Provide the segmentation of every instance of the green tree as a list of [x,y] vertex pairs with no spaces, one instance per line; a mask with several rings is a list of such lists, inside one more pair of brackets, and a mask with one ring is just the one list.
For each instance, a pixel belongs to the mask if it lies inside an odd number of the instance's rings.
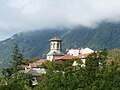
[[22,65],[28,65],[31,61],[31,60],[27,58],[23,58],[21,62]]
[[20,70],[21,66],[21,62],[23,58],[22,54],[20,53],[19,48],[17,44],[14,44],[14,47],[13,52],[11,58],[12,56],[12,60],[10,62],[10,66],[9,66],[6,68],[2,70],[2,74],[5,80],[9,80],[7,79],[11,78],[11,76],[15,74]]
[[21,63],[23,59],[23,55],[21,54],[19,49],[18,44],[14,44],[14,50],[13,48],[12,58],[11,65],[13,73],[17,73],[21,67],[20,67],[22,63]]
[[33,60],[29,61],[32,62],[30,63],[35,62],[41,59],[39,57],[35,57],[31,59]]
[[[79,64],[77,67],[72,67],[73,60],[72,62],[72,64],[70,60],[69,60],[65,62],[48,62],[47,65],[45,65],[47,68],[47,73],[44,75],[43,76],[42,80],[38,83],[40,84],[33,89],[36,90],[119,90],[120,88],[120,78],[119,73],[120,75],[120,70],[118,64],[119,63],[113,62],[106,63],[107,61],[107,52],[105,49],[104,51],[96,53],[94,53],[88,56],[88,58],[86,60],[86,65],[85,67],[81,67]],[[80,62],[78,63],[81,63],[81,60],[79,60]]]
[[16,75],[17,76],[12,77],[7,81],[7,85],[0,85],[0,90],[31,90],[31,86],[30,88],[31,84],[30,81],[31,79],[28,75],[23,73],[20,73]]
[[14,47],[12,55],[12,61],[10,62],[11,64],[8,68],[4,69],[3,69],[2,73],[3,75],[3,79],[0,81],[2,82],[0,86],[0,89],[3,90],[31,90],[31,78],[28,74],[22,73],[17,72],[21,69],[21,65],[24,64],[23,62],[29,62],[27,61],[29,60],[24,58],[23,60],[23,56],[20,52],[19,48],[17,44],[15,44]]

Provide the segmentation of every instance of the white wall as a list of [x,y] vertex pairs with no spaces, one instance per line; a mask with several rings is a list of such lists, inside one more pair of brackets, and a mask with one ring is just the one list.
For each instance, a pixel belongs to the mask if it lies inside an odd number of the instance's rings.
[[[61,48],[61,42],[52,42],[50,43],[50,49],[51,51],[54,52],[54,51],[57,52],[57,51],[60,51]],[[59,44],[59,45],[58,45]],[[58,47],[59,46],[59,47]]]
[[74,56],[78,56],[80,51],[79,49],[70,49],[67,54],[73,55]]
[[82,54],[87,54],[95,52],[91,49],[89,48],[83,48],[85,49],[81,49],[80,52]]

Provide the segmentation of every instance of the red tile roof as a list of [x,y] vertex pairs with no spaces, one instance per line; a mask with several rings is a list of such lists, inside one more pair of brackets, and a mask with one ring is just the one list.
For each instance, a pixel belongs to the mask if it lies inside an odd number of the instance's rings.
[[29,63],[29,66],[32,67],[37,67],[36,63]]
[[41,59],[37,61],[36,62],[36,63],[40,63],[48,61],[47,59]]
[[87,58],[89,54],[81,54],[78,56],[77,57],[82,59],[83,58]]
[[54,38],[50,39],[50,41],[53,40],[62,40],[58,37],[52,37]]
[[74,56],[67,54],[65,55],[58,58],[57,57],[55,61],[63,60],[61,61],[70,60],[76,58],[81,58],[79,59],[87,58],[89,54],[81,54],[78,56]]
[[42,65],[43,62],[47,62],[49,61],[45,59],[41,59],[37,61],[32,63],[29,63],[29,66],[34,67],[38,67],[36,66]]
[[62,60],[70,60],[75,58],[79,58],[78,57],[67,54],[65,55],[60,57],[55,60],[55,61]]

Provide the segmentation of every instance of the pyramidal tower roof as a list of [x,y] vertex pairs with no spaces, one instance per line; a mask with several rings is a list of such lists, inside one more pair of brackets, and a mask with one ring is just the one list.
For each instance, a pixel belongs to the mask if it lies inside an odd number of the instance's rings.
[[50,39],[50,41],[63,41],[58,37],[52,37],[54,38]]

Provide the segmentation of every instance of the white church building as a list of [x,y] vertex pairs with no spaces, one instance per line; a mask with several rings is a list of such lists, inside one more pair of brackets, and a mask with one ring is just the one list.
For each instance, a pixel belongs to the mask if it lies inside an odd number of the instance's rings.
[[50,61],[56,61],[63,60],[64,61],[69,59],[78,58],[83,59],[84,57],[84,59],[90,54],[94,52],[93,50],[87,47],[88,48],[74,49],[69,49],[67,53],[68,54],[64,54],[62,51],[62,40],[58,37],[52,37],[54,38],[50,39],[50,50],[48,54],[46,55],[46,59]]
[[62,40],[58,37],[52,37],[54,38],[50,39],[50,52],[46,55],[46,59],[52,61],[53,61],[57,58],[65,55],[64,54],[62,51]]

